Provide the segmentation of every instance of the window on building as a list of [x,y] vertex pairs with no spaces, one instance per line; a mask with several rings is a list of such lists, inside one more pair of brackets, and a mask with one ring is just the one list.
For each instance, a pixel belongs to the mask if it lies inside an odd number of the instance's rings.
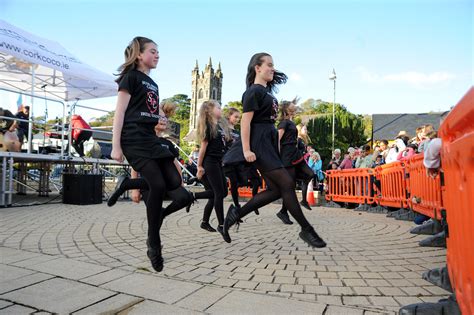
[[212,98],[212,99],[216,100],[216,89],[213,89]]
[[201,88],[199,91],[198,98],[201,99],[203,98],[203,91]]

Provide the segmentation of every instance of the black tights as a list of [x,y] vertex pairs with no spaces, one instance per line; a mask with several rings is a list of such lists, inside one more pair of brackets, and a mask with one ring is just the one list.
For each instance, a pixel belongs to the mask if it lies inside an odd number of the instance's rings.
[[[167,190],[165,193],[164,199],[169,199],[173,201],[165,208],[163,218],[168,215],[173,213],[183,208],[188,205],[191,201],[191,196],[189,192],[180,185],[178,188],[171,191]],[[139,189],[143,197],[145,204],[149,196],[148,192],[149,188],[148,184],[144,178],[134,178],[126,181],[122,184],[121,188],[123,192],[122,193],[128,190]]]
[[[162,245],[159,234],[163,218],[167,215],[176,211],[182,208],[188,204],[190,197],[187,191],[181,185],[182,180],[175,166],[173,159],[161,159],[159,160],[149,160],[139,171],[146,182],[149,192],[146,201],[148,228],[148,235],[149,243],[152,248],[157,248]],[[173,201],[166,209],[161,208],[166,191]]]
[[228,193],[227,185],[227,181],[224,175],[222,167],[222,161],[219,159],[211,157],[205,157],[203,162],[203,166],[205,170],[205,174],[203,178],[203,183],[207,191],[212,191],[213,197],[209,199],[204,209],[203,217],[202,222],[209,222],[210,217],[213,207],[214,207],[219,225],[223,225],[224,219],[224,199]]
[[302,229],[307,228],[311,226],[305,217],[298,202],[295,190],[294,188],[295,184],[293,179],[285,168],[281,168],[261,173],[267,185],[267,189],[257,194],[244,205],[239,211],[239,212],[241,218],[253,211],[262,207],[282,197],[284,204],[288,209],[294,219],[298,222]]
[[[288,167],[286,168],[288,172],[292,178],[295,184],[294,189],[296,188],[296,180],[302,180],[303,182],[302,193],[302,200],[306,202],[306,197],[308,184],[313,178],[314,174],[310,167],[303,161],[298,164],[294,166]],[[288,210],[284,203],[281,210],[281,212],[287,213],[289,211]]]
[[234,205],[239,208],[240,208],[239,198],[239,194],[238,189],[243,185],[245,185],[245,180],[243,177],[244,171],[243,167],[235,166],[228,166],[225,171],[225,176],[229,179],[230,185],[230,189]]

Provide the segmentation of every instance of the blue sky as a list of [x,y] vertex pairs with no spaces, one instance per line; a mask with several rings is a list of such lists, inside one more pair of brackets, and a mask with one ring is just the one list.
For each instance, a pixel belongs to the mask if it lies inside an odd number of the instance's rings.
[[[378,1],[374,0],[358,1],[283,1],[273,0],[213,1],[159,1],[44,1],[0,0],[0,17],[10,23],[42,37],[57,41],[81,60],[107,73],[113,73],[123,60],[123,50],[131,39],[138,35],[150,37],[158,43],[160,52],[160,63],[151,76],[159,83],[161,99],[178,93],[191,94],[191,72],[197,58],[201,69],[211,56],[215,67],[220,60],[224,74],[223,103],[240,99],[245,87],[244,82],[248,61],[253,53],[264,51],[272,54],[277,68],[285,72],[290,78],[277,95],[278,99],[290,99],[297,95],[303,100],[310,98],[332,101],[332,84],[328,77],[334,66],[337,76],[336,101],[346,105],[350,111],[361,114],[438,111],[448,109],[457,102],[473,83],[473,13],[472,0]],[[112,110],[115,105],[114,97],[85,103]],[[88,117],[98,116],[87,112]]]

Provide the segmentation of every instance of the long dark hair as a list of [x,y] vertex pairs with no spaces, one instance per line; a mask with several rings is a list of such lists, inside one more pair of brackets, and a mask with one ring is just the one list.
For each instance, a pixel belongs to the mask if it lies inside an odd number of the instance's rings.
[[[255,66],[261,66],[263,63],[263,57],[267,56],[271,58],[271,55],[267,53],[258,53],[253,55],[248,65],[248,69],[246,79],[246,87],[248,88],[254,83],[256,75]],[[273,80],[267,83],[267,88],[272,92],[277,90],[275,85],[283,84],[287,82],[288,77],[282,72],[275,70],[274,73]]]
[[157,44],[152,40],[145,37],[138,37],[133,38],[133,39],[126,48],[124,52],[125,61],[118,69],[119,72],[118,77],[115,81],[118,83],[122,80],[123,76],[130,71],[137,68],[137,63],[139,54],[143,52],[146,44],[150,43]]

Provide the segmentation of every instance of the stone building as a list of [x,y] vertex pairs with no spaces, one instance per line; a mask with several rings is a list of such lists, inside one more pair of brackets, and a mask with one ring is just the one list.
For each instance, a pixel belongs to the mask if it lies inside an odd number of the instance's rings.
[[197,119],[200,107],[203,102],[212,99],[221,102],[223,75],[221,69],[221,64],[219,63],[216,71],[214,71],[211,58],[209,58],[209,63],[205,66],[204,70],[200,72],[197,59],[195,67],[192,72],[192,83],[191,106],[189,125],[189,135],[193,133],[197,126]]

